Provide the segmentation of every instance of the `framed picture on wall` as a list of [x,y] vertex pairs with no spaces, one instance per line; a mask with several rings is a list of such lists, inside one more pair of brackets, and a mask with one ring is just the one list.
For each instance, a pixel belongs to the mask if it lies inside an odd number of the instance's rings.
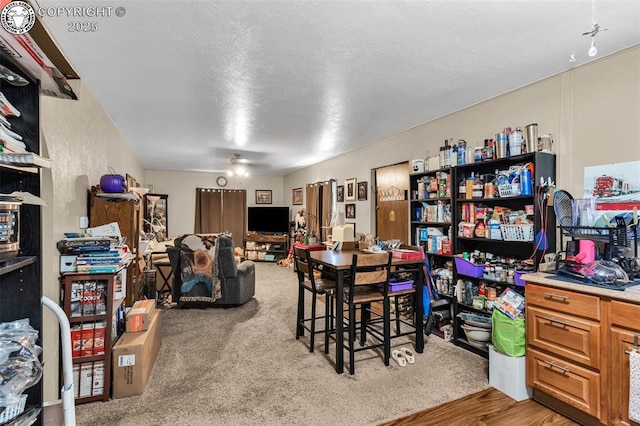
[[356,178],[345,179],[345,201],[356,201]]
[[303,203],[303,188],[296,188],[292,190],[292,204],[295,205],[302,205]]
[[255,193],[255,200],[256,204],[272,204],[272,190],[256,190]]
[[143,228],[144,232],[152,234],[157,241],[165,241],[168,236],[168,195],[164,194],[146,194],[144,197],[144,213]]
[[364,181],[362,182],[358,182],[357,186],[358,190],[358,201],[366,201],[367,199],[367,183],[368,182]]
[[345,201],[344,196],[344,189],[345,189],[344,185],[340,185],[338,186],[337,187],[337,202],[343,202]]
[[356,204],[346,204],[345,207],[345,218],[350,219],[355,219],[356,217]]

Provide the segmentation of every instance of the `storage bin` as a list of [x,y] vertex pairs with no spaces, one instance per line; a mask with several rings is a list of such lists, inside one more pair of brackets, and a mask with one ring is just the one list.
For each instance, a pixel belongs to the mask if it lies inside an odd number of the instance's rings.
[[8,405],[0,405],[0,407],[4,407],[2,412],[0,412],[0,423],[4,424],[6,422],[10,421],[24,412],[27,398],[27,394],[24,394],[19,397],[19,401]]
[[532,273],[534,272],[532,271],[515,271],[514,273],[514,277],[515,285],[520,286],[525,286],[525,281],[521,279],[521,276],[525,274]]
[[498,189],[499,196],[502,198],[512,197],[519,196],[521,193],[520,183],[516,184],[505,184],[497,185]]
[[455,256],[455,263],[458,274],[476,278],[482,278],[483,275],[484,265],[476,265],[470,262],[465,259]]
[[520,225],[500,225],[502,236],[504,241],[513,241],[528,242],[534,240],[534,229],[533,224],[522,224]]
[[511,357],[496,351],[491,344],[489,347],[489,384],[501,392],[518,402],[531,398],[533,393],[532,389],[526,386],[526,361],[525,356],[517,357]]
[[395,282],[390,282],[389,287],[389,291],[391,292],[405,290],[409,290],[413,288],[413,280],[407,280],[409,281]]

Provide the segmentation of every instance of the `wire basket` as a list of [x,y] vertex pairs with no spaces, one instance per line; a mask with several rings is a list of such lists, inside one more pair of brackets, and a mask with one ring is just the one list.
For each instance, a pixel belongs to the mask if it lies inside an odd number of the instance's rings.
[[11,420],[18,416],[24,412],[27,398],[26,393],[20,396],[19,402],[14,403],[6,406],[2,412],[0,412],[0,425]]
[[534,240],[534,228],[533,224],[520,224],[518,225],[500,225],[502,235],[504,241],[513,241],[528,242]]
[[515,183],[517,184],[505,184],[497,185],[499,196],[502,198],[519,196],[521,193],[520,183]]

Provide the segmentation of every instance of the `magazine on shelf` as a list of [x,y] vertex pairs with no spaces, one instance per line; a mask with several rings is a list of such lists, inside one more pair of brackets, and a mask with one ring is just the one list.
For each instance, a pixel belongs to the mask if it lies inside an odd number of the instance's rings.
[[[0,121],[0,129],[1,129],[11,137],[19,141],[23,141],[23,137],[17,133],[16,133],[11,130],[10,129],[11,125],[10,125],[7,120],[5,125],[5,122]],[[1,113],[0,117],[2,117]],[[3,117],[5,120],[7,119]]]
[[4,164],[22,166],[33,166],[47,168],[51,168],[51,161],[36,154],[30,153],[18,153],[0,152],[0,163]]
[[0,92],[0,114],[6,117],[18,117],[21,115],[19,110],[13,106],[2,92]]

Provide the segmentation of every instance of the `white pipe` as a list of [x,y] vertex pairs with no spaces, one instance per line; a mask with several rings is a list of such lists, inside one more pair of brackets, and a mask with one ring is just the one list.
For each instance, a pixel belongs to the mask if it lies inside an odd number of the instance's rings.
[[64,421],[64,426],[76,426],[75,409],[75,401],[73,375],[72,349],[70,324],[66,314],[62,308],[56,303],[44,295],[41,300],[43,305],[50,309],[56,316],[60,325],[62,342],[61,343],[62,350],[63,378],[64,376],[63,386],[61,390]]

